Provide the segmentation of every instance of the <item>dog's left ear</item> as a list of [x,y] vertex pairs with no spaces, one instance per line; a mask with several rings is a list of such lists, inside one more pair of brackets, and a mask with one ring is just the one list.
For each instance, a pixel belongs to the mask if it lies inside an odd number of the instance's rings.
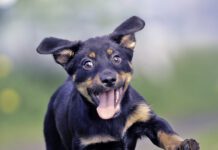
[[111,38],[112,39],[117,42],[122,46],[129,49],[134,49],[136,44],[135,35],[134,36],[135,32],[136,32],[144,28],[145,24],[145,22],[140,18],[136,16],[133,16],[125,21],[119,26],[118,26],[110,36]]
[[73,57],[78,50],[81,43],[79,42],[81,41],[71,41],[63,39],[61,39],[53,37],[47,37],[49,38],[45,38],[39,45],[37,49],[37,52],[41,54],[52,54],[54,57],[55,61],[59,64],[63,66],[67,64]]

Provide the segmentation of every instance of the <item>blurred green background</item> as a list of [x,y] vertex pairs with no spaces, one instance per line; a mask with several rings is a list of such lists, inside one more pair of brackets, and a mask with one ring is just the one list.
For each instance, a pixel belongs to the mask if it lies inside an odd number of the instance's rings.
[[[218,2],[215,0],[210,0],[206,1],[202,0],[167,1],[155,0],[120,0],[102,1],[98,0],[86,1],[62,0],[64,1],[52,0],[0,0],[0,150],[38,150],[45,149],[44,145],[42,129],[43,119],[49,99],[52,94],[60,84],[62,84],[66,77],[64,70],[54,62],[51,56],[38,55],[35,50],[41,40],[45,37],[52,36],[74,40],[84,40],[89,37],[106,34],[112,32],[114,28],[127,18],[133,15],[138,15],[146,21],[146,29],[136,34],[137,42],[137,46],[134,53],[134,63],[135,73],[132,83],[135,88],[145,97],[156,113],[165,118],[170,122],[176,131],[184,137],[197,139],[200,143],[202,149],[218,150],[218,145],[217,141],[218,135],[218,112],[217,108],[218,104],[218,31],[217,27],[218,23],[217,19],[218,15]],[[150,144],[149,140],[144,140],[139,142],[137,149],[141,150],[146,147],[152,150],[160,149]]]

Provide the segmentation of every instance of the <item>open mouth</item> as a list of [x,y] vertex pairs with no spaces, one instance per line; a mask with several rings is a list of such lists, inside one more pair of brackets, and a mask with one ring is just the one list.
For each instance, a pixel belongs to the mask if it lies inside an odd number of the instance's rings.
[[123,93],[124,93],[123,87],[118,87],[120,88],[112,89],[108,89],[99,93],[95,94],[92,94],[95,100],[98,104],[97,108],[97,112],[100,118],[105,119],[109,119],[114,117],[119,113],[120,109],[120,104],[123,97]]

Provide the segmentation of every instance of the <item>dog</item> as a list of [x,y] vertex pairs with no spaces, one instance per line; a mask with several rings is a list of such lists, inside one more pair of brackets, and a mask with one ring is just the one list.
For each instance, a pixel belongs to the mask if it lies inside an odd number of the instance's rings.
[[133,16],[122,23],[109,35],[91,38],[85,41],[72,41],[51,37],[46,38],[38,45],[37,52],[41,54],[52,54],[55,61],[65,69],[69,76],[62,86],[54,93],[48,105],[48,109],[45,117],[44,126],[44,133],[47,150],[134,150],[138,139],[144,136],[148,137],[155,145],[166,150],[200,150],[199,145],[197,141],[193,139],[183,139],[174,131],[167,121],[159,117],[150,107],[145,100],[130,84],[133,72],[132,63],[133,52],[136,44],[135,33],[144,28],[145,22],[137,16]]

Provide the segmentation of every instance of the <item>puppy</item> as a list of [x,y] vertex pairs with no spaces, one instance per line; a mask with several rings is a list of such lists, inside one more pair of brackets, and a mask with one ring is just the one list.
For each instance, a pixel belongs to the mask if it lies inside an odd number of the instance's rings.
[[174,132],[170,125],[163,119],[157,116],[144,99],[130,84],[133,72],[132,67],[132,60],[134,49],[136,44],[135,33],[144,28],[145,24],[143,20],[138,17],[134,16],[125,21],[120,25],[109,35],[92,38],[85,41],[72,41],[51,37],[44,39],[37,48],[37,52],[41,54],[52,54],[55,61],[65,69],[69,76],[63,85],[55,92],[50,101],[45,118],[44,127],[44,132],[47,150],[134,150],[139,137],[147,136],[155,145],[167,150],[199,150],[199,144],[193,139],[184,139]]

